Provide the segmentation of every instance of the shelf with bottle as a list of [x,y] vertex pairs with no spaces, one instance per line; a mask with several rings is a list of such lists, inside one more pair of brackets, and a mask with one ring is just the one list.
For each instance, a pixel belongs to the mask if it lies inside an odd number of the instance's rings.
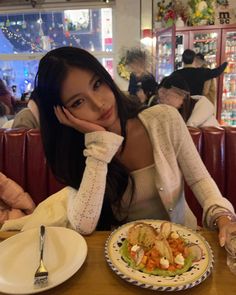
[[197,39],[195,38],[193,42],[196,43],[197,42],[206,43],[207,42],[208,43],[213,42],[217,42],[217,38],[213,38],[201,39]]
[[223,100],[234,99],[235,99],[236,95],[236,90],[235,79],[231,79],[230,81],[226,81],[224,85],[223,96]]
[[228,54],[235,53],[236,51],[236,41],[235,39],[231,40],[233,39],[227,39],[226,41],[226,45],[225,50],[226,54]]
[[235,81],[232,82],[235,82],[236,76],[236,72],[232,73],[227,73],[223,74],[226,76],[224,77],[230,80],[231,78]]
[[172,62],[171,61],[171,56],[165,56],[161,55],[163,56],[158,56],[158,64],[164,64]]
[[200,53],[207,54],[207,53],[216,54],[217,49],[216,44],[216,42],[210,43],[205,43],[198,42],[194,43],[194,48],[196,52],[196,53]]
[[227,50],[226,49],[225,53],[228,58],[235,58],[236,54],[236,46],[235,49],[231,51]]
[[171,57],[171,52],[166,52],[160,51],[162,52],[158,51],[158,59],[162,60],[163,58],[163,60],[167,58]]
[[222,104],[221,122],[222,125],[227,125],[236,126],[236,96],[233,97],[235,98],[227,99],[223,99]]
[[215,58],[216,56],[216,50],[211,50],[213,51],[208,51],[208,53],[206,53],[204,57],[210,59],[211,58]]
[[228,64],[225,70],[225,75],[231,75],[236,73],[236,61],[234,62],[228,61]]

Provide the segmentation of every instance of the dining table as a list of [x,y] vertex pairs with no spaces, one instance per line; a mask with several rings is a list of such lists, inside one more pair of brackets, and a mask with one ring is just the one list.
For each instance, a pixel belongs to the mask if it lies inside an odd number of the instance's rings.
[[[178,291],[155,291],[136,286],[120,278],[109,266],[105,258],[104,250],[106,241],[111,233],[108,231],[96,231],[88,236],[84,236],[88,247],[88,253],[85,261],[80,269],[71,277],[66,281],[59,285],[42,293],[45,295],[97,295],[127,295],[164,294],[173,294],[209,295],[231,295],[236,294],[236,276],[231,273],[226,263],[226,252],[224,248],[220,247],[218,240],[218,234],[216,231],[212,231],[205,229],[201,229],[197,232],[202,235],[208,242],[213,250],[214,258],[214,266],[212,272],[204,281],[190,289]],[[8,232],[0,232],[0,243],[18,232]]]

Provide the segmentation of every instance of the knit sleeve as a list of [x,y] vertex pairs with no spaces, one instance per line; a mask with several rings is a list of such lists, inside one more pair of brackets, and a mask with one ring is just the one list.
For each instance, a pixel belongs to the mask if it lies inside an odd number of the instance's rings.
[[99,219],[103,202],[106,183],[107,165],[111,160],[121,145],[124,138],[111,132],[103,131],[88,133],[85,136],[85,144],[86,148],[83,153],[86,157],[86,165],[80,186],[78,190],[72,189],[70,192],[68,200],[68,206],[67,210],[68,218],[73,228],[80,233],[85,235],[92,233],[95,229]]

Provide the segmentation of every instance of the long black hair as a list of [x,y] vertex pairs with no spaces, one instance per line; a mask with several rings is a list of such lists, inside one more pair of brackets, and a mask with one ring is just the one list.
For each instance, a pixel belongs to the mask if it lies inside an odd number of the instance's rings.
[[7,115],[7,111],[6,106],[3,102],[0,101],[0,117],[6,116]]
[[[90,70],[97,75],[108,85],[114,94],[117,104],[121,127],[121,135],[126,139],[126,124],[128,119],[137,116],[138,112],[142,109],[141,105],[136,104],[127,98],[114,82],[110,75],[95,57],[88,52],[82,49],[73,47],[62,47],[49,52],[41,59],[35,81],[35,87],[37,90],[36,102],[39,108],[40,120],[40,126],[43,144],[47,160],[55,176],[63,183],[77,189],[79,188],[83,175],[85,167],[85,158],[82,151],[85,149],[84,140],[84,134],[77,131],[60,123],[54,113],[53,107],[57,105],[62,105],[61,97],[62,85],[67,76],[69,70],[73,67]],[[116,160],[114,158],[108,166],[108,170],[104,200],[102,211],[98,226],[98,229],[110,229],[110,225],[116,222],[111,209],[111,205],[115,205],[119,208],[122,196],[128,184],[129,173],[127,169]]]

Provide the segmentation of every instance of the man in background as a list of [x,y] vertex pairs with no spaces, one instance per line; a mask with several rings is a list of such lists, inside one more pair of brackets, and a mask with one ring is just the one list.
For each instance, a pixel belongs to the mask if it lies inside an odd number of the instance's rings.
[[211,69],[203,67],[196,67],[195,62],[196,53],[192,50],[191,49],[187,49],[183,52],[182,59],[184,64],[184,68],[179,70],[174,71],[173,74],[177,74],[183,77],[183,78],[187,83],[189,87],[190,91],[190,95],[203,95],[203,93],[204,83],[207,81],[217,77],[221,75],[227,66],[227,62],[225,62],[218,67],[213,69]]

